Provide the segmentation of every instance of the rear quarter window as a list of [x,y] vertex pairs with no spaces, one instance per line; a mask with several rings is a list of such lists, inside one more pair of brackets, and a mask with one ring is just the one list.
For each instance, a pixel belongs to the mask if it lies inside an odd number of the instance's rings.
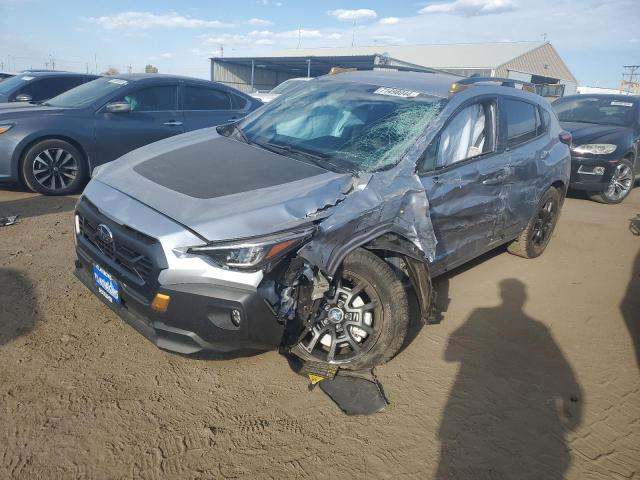
[[506,98],[504,104],[507,120],[507,147],[511,148],[535,138],[538,134],[537,123],[537,108],[532,104],[524,101]]

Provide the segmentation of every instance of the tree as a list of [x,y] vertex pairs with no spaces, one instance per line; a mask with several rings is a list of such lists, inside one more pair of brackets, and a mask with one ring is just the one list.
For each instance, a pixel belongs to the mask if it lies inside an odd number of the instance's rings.
[[119,75],[120,73],[120,72],[117,68],[110,66],[106,71],[102,73],[102,75],[107,76]]
[[158,73],[158,68],[150,64],[147,64],[145,68],[145,73]]

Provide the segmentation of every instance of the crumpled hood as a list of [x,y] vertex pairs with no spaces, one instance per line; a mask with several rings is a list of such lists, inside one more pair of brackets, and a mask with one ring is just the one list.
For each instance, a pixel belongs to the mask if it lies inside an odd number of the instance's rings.
[[561,122],[562,128],[568,131],[572,134],[574,145],[580,145],[590,143],[617,143],[618,139],[631,133],[631,129],[623,126],[607,125],[602,125],[574,122]]
[[328,214],[324,209],[341,201],[352,187],[352,175],[340,174],[219,135],[214,127],[172,137],[135,150],[99,169],[92,180],[104,183],[132,197],[185,226],[210,241],[235,239],[264,235],[310,223]]

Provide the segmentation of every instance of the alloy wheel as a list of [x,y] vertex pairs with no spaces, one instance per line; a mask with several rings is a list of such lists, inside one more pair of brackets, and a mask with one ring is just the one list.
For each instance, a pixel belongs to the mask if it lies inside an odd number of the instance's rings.
[[555,222],[555,218],[557,214],[557,210],[556,205],[553,199],[549,199],[542,207],[539,211],[532,230],[531,241],[536,247],[544,246],[549,239]]
[[52,191],[65,189],[75,181],[77,177],[79,169],[78,162],[74,156],[69,152],[61,148],[50,148],[42,151],[35,157],[32,163],[32,172],[37,182],[43,187]]
[[382,304],[378,294],[370,283],[365,279],[349,272],[344,272],[333,289],[329,292],[330,296],[326,297],[311,330],[303,339],[300,345],[311,355],[321,361],[332,363],[344,363],[349,362],[366,353],[374,346],[379,336],[381,326]]
[[633,182],[633,174],[631,169],[628,165],[621,163],[616,168],[612,176],[611,180],[607,189],[604,193],[608,200],[615,202],[620,200],[626,196],[632,188]]

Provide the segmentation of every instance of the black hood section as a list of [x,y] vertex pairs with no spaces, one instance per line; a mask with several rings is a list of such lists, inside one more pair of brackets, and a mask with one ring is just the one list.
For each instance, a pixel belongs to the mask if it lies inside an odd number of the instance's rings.
[[210,199],[280,185],[326,173],[325,169],[264,150],[258,147],[248,148],[247,144],[221,137],[212,141],[192,144],[181,151],[178,159],[173,151],[162,154],[136,165],[133,169],[140,175],[162,186],[185,195],[201,199]]
[[633,133],[630,127],[610,125],[604,125],[574,122],[561,122],[561,127],[572,134],[574,146],[589,143],[611,143],[618,144]]

